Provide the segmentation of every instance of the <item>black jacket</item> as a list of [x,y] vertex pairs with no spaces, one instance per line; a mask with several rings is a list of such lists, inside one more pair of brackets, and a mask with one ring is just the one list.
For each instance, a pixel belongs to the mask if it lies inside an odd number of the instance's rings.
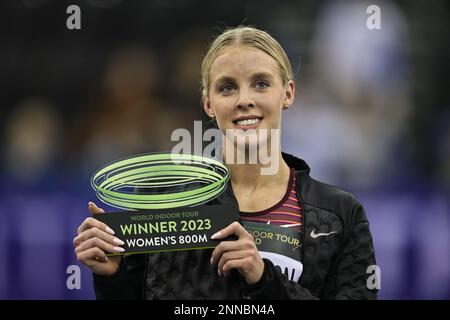
[[[301,241],[301,257],[303,265],[303,272],[298,283],[288,280],[279,267],[274,266],[271,261],[264,259],[265,267],[261,280],[253,285],[247,285],[244,278],[234,269],[228,277],[218,277],[217,268],[210,265],[212,249],[130,255],[123,258],[119,269],[113,276],[102,276],[94,275],[94,286],[97,299],[377,299],[377,290],[369,290],[366,285],[368,277],[372,274],[367,272],[368,266],[376,264],[374,250],[369,225],[362,205],[350,194],[337,188],[312,179],[309,175],[310,170],[305,161],[283,152],[283,157],[289,167],[294,168],[297,180],[297,195],[301,202],[304,228]],[[213,200],[210,204],[228,201],[238,208],[236,199],[230,187],[221,196]],[[324,237],[313,238],[310,233],[337,231],[337,233]]]

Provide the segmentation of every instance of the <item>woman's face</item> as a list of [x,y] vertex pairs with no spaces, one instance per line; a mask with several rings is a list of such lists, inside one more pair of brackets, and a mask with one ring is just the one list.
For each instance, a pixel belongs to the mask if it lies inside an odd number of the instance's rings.
[[208,115],[214,114],[219,127],[223,132],[228,129],[269,129],[268,133],[270,136],[270,129],[279,129],[281,121],[281,111],[283,106],[291,105],[294,97],[294,84],[291,80],[287,85],[283,85],[280,70],[275,60],[267,54],[262,51],[252,47],[239,45],[227,48],[216,58],[211,67],[209,92],[204,102],[204,108]]

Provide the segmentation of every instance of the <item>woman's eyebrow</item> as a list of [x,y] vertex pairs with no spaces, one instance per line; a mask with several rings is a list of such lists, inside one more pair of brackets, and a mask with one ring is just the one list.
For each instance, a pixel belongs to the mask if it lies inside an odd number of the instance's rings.
[[229,82],[233,82],[234,80],[234,78],[230,76],[220,76],[214,81],[217,85],[218,84]]
[[252,75],[251,78],[253,81],[259,79],[266,79],[271,81],[273,78],[272,74],[271,74],[267,72],[257,72]]
[[[253,82],[254,81],[258,79],[267,79],[271,81],[273,78],[272,74],[267,72],[257,72],[253,74],[252,74],[250,78]],[[234,82],[235,80],[235,78],[231,76],[223,75],[221,76],[220,76],[214,81],[217,85],[218,84],[229,82]]]

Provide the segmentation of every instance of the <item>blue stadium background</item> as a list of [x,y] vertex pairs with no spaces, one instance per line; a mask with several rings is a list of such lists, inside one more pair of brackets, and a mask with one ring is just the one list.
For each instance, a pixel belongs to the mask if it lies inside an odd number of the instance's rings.
[[[210,1],[94,1],[20,0],[0,3],[0,85],[0,299],[94,299],[90,271],[81,265],[82,289],[68,290],[66,268],[77,263],[71,244],[77,227],[87,215],[87,201],[97,201],[90,185],[90,173],[106,162],[133,154],[171,149],[170,133],[176,128],[192,128],[194,120],[205,120],[199,101],[200,63],[208,43],[221,28],[245,23],[257,26],[272,33],[287,51],[296,74],[297,90],[295,105],[283,115],[283,149],[303,158],[311,165],[313,177],[341,187],[355,194],[366,209],[374,239],[377,261],[381,269],[381,299],[450,299],[450,102],[448,90],[449,58],[449,4],[444,1],[355,2],[351,1],[230,1],[217,3]],[[66,6],[76,3],[81,7],[83,29],[72,32],[66,28]],[[369,30],[366,26],[368,4],[377,4],[381,10],[381,30]]]

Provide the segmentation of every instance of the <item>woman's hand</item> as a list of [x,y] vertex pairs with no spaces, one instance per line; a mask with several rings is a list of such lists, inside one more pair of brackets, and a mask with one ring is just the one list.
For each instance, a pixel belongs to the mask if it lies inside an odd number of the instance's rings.
[[236,268],[245,278],[248,284],[254,284],[260,280],[264,270],[264,263],[258,251],[252,235],[240,224],[237,222],[233,222],[228,226],[215,234],[210,238],[215,239],[222,239],[234,234],[239,238],[234,241],[222,241],[215,249],[212,254],[211,263],[212,264],[218,263],[218,272],[219,276],[228,274],[231,269]]
[[[75,252],[77,256],[77,260],[85,265],[94,273],[100,275],[113,275],[119,268],[121,256],[115,256],[107,257],[105,252],[116,253],[124,252],[124,249],[118,246],[125,244],[123,241],[114,236],[114,231],[105,224],[91,217],[87,217],[77,230],[78,236],[73,239],[73,244],[75,248]],[[89,205],[89,210],[92,215],[104,213],[103,209],[97,207],[94,203],[90,202]]]

